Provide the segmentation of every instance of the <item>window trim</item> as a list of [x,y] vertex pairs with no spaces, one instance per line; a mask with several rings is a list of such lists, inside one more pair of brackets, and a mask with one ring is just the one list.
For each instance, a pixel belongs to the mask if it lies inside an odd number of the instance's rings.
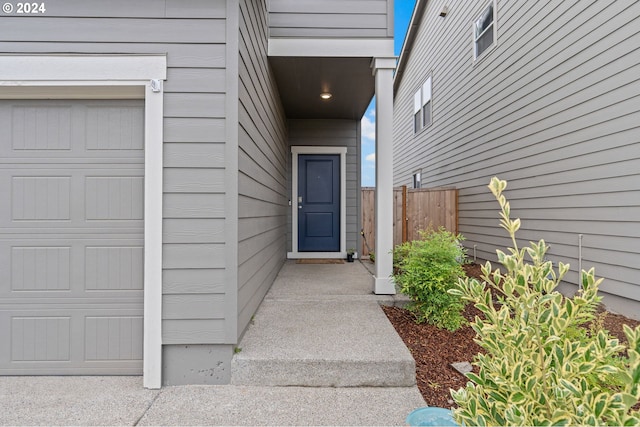
[[421,179],[422,169],[420,169],[413,172],[412,179],[413,183],[413,188],[416,189],[422,188],[422,181]]
[[[429,72],[427,76],[413,93],[414,106],[412,119],[414,135],[418,135],[433,124],[433,73]],[[424,117],[425,107],[428,104],[429,111],[429,124],[424,124]],[[424,93],[424,89],[427,83],[429,83],[429,97],[427,102],[423,97]],[[417,126],[417,115],[419,115],[420,127]],[[418,103],[418,95],[420,95],[420,100]]]
[[[498,43],[497,38],[497,7],[496,0],[490,0],[475,18],[472,23],[472,29],[473,59],[475,63],[488,55],[487,54],[494,50]],[[476,23],[481,19],[485,12],[489,7],[493,7],[493,19],[491,24],[476,38]],[[493,43],[485,49],[478,55],[478,48],[477,43],[479,39],[488,32],[490,27],[493,34]]]

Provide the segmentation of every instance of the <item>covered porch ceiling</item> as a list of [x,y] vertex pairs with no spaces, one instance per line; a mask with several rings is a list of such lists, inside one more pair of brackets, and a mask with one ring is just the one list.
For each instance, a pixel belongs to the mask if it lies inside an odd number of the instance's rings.
[[[270,57],[269,59],[274,73],[282,101],[287,117],[293,119],[349,119],[358,120],[362,118],[374,94],[375,88],[375,81],[371,68],[371,58],[363,57]],[[333,96],[327,100],[320,98],[320,93],[329,93]]]

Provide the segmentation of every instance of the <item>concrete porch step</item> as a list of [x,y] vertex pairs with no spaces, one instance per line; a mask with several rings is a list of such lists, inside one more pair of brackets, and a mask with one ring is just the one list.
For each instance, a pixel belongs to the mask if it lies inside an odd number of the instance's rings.
[[273,290],[278,297],[265,299],[242,340],[232,362],[231,383],[237,385],[266,386],[351,387],[409,387],[415,385],[415,363],[410,353],[382,311],[376,297],[348,296],[315,298],[310,296],[297,295],[290,298],[278,293],[277,282]]

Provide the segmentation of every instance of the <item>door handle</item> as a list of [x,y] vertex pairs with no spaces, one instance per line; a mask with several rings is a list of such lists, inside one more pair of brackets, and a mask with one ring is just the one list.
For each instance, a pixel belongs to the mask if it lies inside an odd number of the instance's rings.
[[302,196],[298,196],[298,209],[302,209],[303,198]]

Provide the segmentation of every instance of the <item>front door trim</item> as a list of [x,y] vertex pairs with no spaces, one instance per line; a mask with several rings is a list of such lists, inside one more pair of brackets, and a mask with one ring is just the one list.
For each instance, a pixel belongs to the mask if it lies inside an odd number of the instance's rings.
[[[292,239],[292,251],[287,254],[288,259],[296,259],[331,258],[340,259],[346,257],[346,161],[347,147],[327,146],[291,146],[292,158],[292,184],[291,203],[292,227],[291,231]],[[302,154],[331,154],[340,155],[340,252],[298,252],[298,245],[298,156]]]

